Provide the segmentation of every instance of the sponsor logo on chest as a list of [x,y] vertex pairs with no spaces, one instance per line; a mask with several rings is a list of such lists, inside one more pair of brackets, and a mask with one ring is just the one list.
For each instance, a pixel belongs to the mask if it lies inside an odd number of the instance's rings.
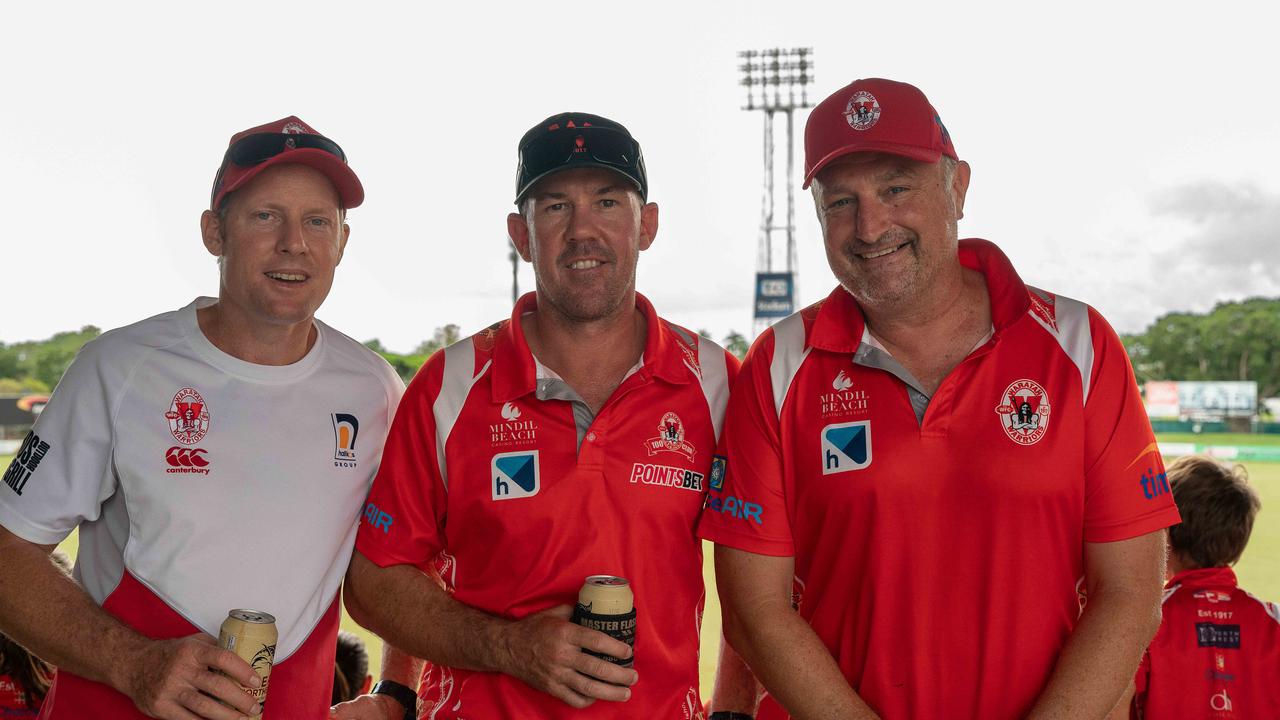
[[359,428],[359,419],[352,413],[332,413],[331,418],[334,434],[334,448],[333,463],[334,467],[357,467],[356,444]]
[[537,495],[540,489],[540,476],[537,450],[527,451],[500,453],[491,458],[491,499],[495,501],[527,498]]
[[847,418],[866,417],[869,412],[869,400],[867,392],[863,389],[854,388],[852,379],[847,371],[841,369],[831,383],[831,392],[824,392],[819,395],[820,414],[823,420],[838,418]]
[[489,438],[493,448],[505,447],[509,448],[530,446],[536,444],[538,427],[534,420],[522,418],[523,413],[514,402],[505,402],[499,413],[501,421],[489,424]]
[[822,430],[820,436],[822,459],[822,473],[827,475],[865,469],[872,463],[871,420],[851,422],[827,425]]
[[1001,426],[1007,437],[1018,445],[1029,446],[1039,442],[1044,436],[1049,425],[1050,415],[1050,402],[1046,391],[1038,382],[1028,379],[1019,379],[1010,384],[1003,393],[998,404],[994,409],[999,418]]
[[630,476],[630,483],[681,489],[700,493],[705,487],[704,482],[705,476],[701,473],[683,468],[670,466],[641,463],[634,463]]

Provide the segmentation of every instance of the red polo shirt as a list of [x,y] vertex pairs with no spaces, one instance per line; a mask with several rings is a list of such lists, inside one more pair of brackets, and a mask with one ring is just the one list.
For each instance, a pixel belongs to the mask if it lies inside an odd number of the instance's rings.
[[537,364],[524,338],[519,318],[537,307],[534,293],[518,301],[511,318],[434,355],[411,383],[394,421],[358,536],[357,549],[376,564],[435,566],[458,601],[502,617],[517,618],[574,601],[587,575],[619,575],[631,580],[637,614],[634,666],[640,678],[626,703],[597,702],[581,713],[507,675],[428,666],[420,691],[432,718],[699,718],[698,647],[704,595],[701,548],[695,532],[736,360],[712,342],[660,319],[648,301],[637,294],[637,306],[647,319],[647,339],[642,359],[595,416],[565,383]]
[[[728,459],[722,490],[711,493],[699,532],[707,539],[754,553],[795,557],[795,591],[800,613],[814,628],[858,694],[885,718],[1012,718],[1024,716],[1042,689],[1079,615],[1076,587],[1084,572],[1083,543],[1115,541],[1148,533],[1179,521],[1123,345],[1103,319],[1083,303],[1026,287],[999,249],[983,240],[960,241],[959,261],[985,275],[993,321],[992,335],[954,368],[931,396],[866,332],[858,303],[841,287],[822,302],[782,321],[756,340],[733,391],[722,444]],[[781,717],[777,704],[767,699],[759,718]]]
[[1233,570],[1224,567],[1187,570],[1170,579],[1164,596],[1162,625],[1143,659],[1136,678],[1135,717],[1145,720],[1160,720],[1280,718],[1280,606],[1260,600],[1239,588]]

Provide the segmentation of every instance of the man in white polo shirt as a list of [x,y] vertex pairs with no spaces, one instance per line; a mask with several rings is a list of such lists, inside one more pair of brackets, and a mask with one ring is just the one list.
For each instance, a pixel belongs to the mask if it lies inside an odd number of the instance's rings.
[[[313,317],[330,288],[349,235],[344,213],[363,201],[363,189],[340,148],[294,116],[235,134],[215,180],[210,208],[200,219],[204,245],[219,260],[219,296],[112,331],[85,346],[62,380],[0,486],[0,629],[60,668],[40,717],[54,720],[143,718],[231,720],[247,715],[276,719],[324,718],[329,708],[339,610],[338,588],[352,550],[358,512],[380,459],[382,443],[403,386],[385,360]],[[273,614],[280,634],[264,709],[235,684],[258,682],[248,664],[213,643],[220,624],[235,607]],[[78,526],[81,535],[75,585],[52,566],[47,553]]]

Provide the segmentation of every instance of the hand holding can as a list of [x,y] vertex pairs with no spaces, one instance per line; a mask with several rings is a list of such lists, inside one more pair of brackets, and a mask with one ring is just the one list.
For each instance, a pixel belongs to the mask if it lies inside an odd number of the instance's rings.
[[636,611],[634,607],[634,597],[628,580],[622,577],[607,575],[594,575],[586,578],[573,613],[572,622],[608,635],[631,646],[633,655],[625,660],[585,650],[589,654],[624,667],[633,667],[636,624]]

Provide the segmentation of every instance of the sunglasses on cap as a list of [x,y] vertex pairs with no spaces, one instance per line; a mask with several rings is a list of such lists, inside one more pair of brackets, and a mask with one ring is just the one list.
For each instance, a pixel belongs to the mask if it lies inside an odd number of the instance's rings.
[[593,163],[616,169],[643,186],[644,170],[640,145],[625,132],[603,127],[585,127],[580,128],[568,128],[539,135],[520,148],[518,170],[518,196],[522,198],[534,182],[546,174],[575,163]]
[[345,163],[347,159],[345,153],[338,144],[321,135],[292,133],[260,133],[247,136],[232,144],[227,150],[214,182],[211,197],[211,204],[222,185],[223,176],[228,165],[250,167],[260,164],[289,150],[302,149],[313,149],[320,150],[335,156]]

